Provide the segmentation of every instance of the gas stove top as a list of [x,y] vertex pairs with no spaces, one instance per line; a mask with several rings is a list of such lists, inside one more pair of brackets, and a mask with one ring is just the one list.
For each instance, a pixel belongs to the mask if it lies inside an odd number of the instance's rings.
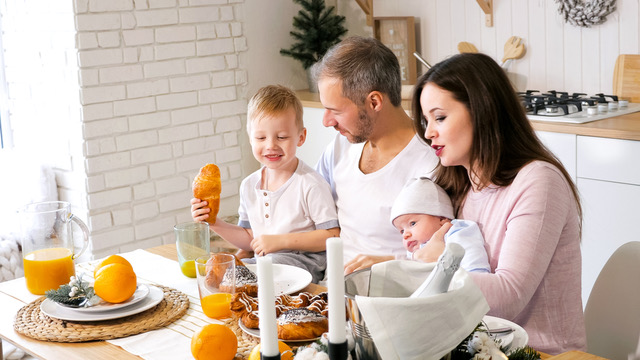
[[601,93],[591,96],[587,96],[583,93],[574,93],[562,92],[553,90],[543,93],[536,90],[529,90],[519,94],[521,101],[530,120],[555,122],[574,123],[585,123],[622,115],[640,111],[640,103],[630,103],[625,100],[619,100],[617,96],[613,95],[605,95]]

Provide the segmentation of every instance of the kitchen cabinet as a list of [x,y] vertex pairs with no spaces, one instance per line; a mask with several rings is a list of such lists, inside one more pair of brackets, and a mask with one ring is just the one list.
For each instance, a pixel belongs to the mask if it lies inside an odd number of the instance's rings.
[[307,135],[305,143],[299,148],[296,153],[299,159],[312,167],[314,167],[323,151],[336,135],[337,131],[331,127],[328,128],[323,126],[322,121],[324,109],[311,107],[304,107],[303,118],[305,127],[307,130]]
[[640,241],[640,233],[637,226],[640,222],[640,213],[637,209],[640,199],[640,141],[636,141],[583,136],[577,136],[577,161],[578,189],[581,195],[584,215],[583,220],[582,250],[583,264],[583,301],[585,305],[592,287],[603,266],[616,249],[625,243],[632,241]]
[[577,141],[577,136],[573,134],[567,134],[542,131],[536,131],[537,136],[542,142],[561,162],[570,175],[574,182],[576,181],[576,156],[577,149],[576,145]]
[[625,184],[611,181],[597,180],[578,177],[578,189],[581,195],[583,210],[583,227],[581,248],[583,262],[582,266],[583,272],[582,290],[583,294],[583,305],[585,306],[593,285],[605,263],[617,248],[630,241],[640,241],[640,233],[637,228],[640,223],[640,213],[637,208],[640,203],[640,185]]

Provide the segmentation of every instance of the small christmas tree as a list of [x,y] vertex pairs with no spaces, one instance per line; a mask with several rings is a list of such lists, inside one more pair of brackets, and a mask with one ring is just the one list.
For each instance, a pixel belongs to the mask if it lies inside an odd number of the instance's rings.
[[292,0],[303,7],[293,19],[293,27],[299,31],[291,31],[290,34],[296,41],[289,49],[281,49],[280,54],[291,57],[301,62],[305,70],[309,68],[322,57],[331,46],[341,41],[341,36],[345,34],[347,30],[343,25],[346,17],[334,14],[334,6],[326,8],[324,0]]

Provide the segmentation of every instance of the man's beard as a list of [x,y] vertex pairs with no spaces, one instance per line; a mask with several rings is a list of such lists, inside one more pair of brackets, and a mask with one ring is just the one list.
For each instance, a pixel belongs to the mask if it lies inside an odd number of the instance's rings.
[[352,137],[349,141],[351,143],[362,143],[368,140],[373,130],[374,120],[373,118],[369,117],[364,108],[359,108],[358,111],[359,122],[355,133],[351,133]]

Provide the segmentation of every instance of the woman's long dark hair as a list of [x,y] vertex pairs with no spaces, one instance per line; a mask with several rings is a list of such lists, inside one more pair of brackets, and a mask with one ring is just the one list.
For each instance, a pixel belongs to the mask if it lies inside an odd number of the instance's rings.
[[[431,83],[451,93],[455,99],[465,105],[470,114],[473,130],[473,138],[469,168],[479,172],[472,177],[478,182],[473,185],[480,189],[492,184],[503,186],[509,186],[523,166],[535,160],[540,160],[553,164],[562,172],[573,192],[581,220],[582,212],[578,191],[569,174],[561,163],[539,140],[526,116],[524,109],[505,72],[493,59],[486,55],[478,53],[466,53],[453,56],[437,64],[417,80],[412,100],[412,110],[415,130],[423,141],[430,145],[431,141],[425,138],[427,121],[420,105],[420,99],[423,89],[427,83]],[[461,166],[452,166],[446,167],[438,164],[435,173],[435,181],[450,194],[457,214],[463,201],[472,184],[467,169]]]

